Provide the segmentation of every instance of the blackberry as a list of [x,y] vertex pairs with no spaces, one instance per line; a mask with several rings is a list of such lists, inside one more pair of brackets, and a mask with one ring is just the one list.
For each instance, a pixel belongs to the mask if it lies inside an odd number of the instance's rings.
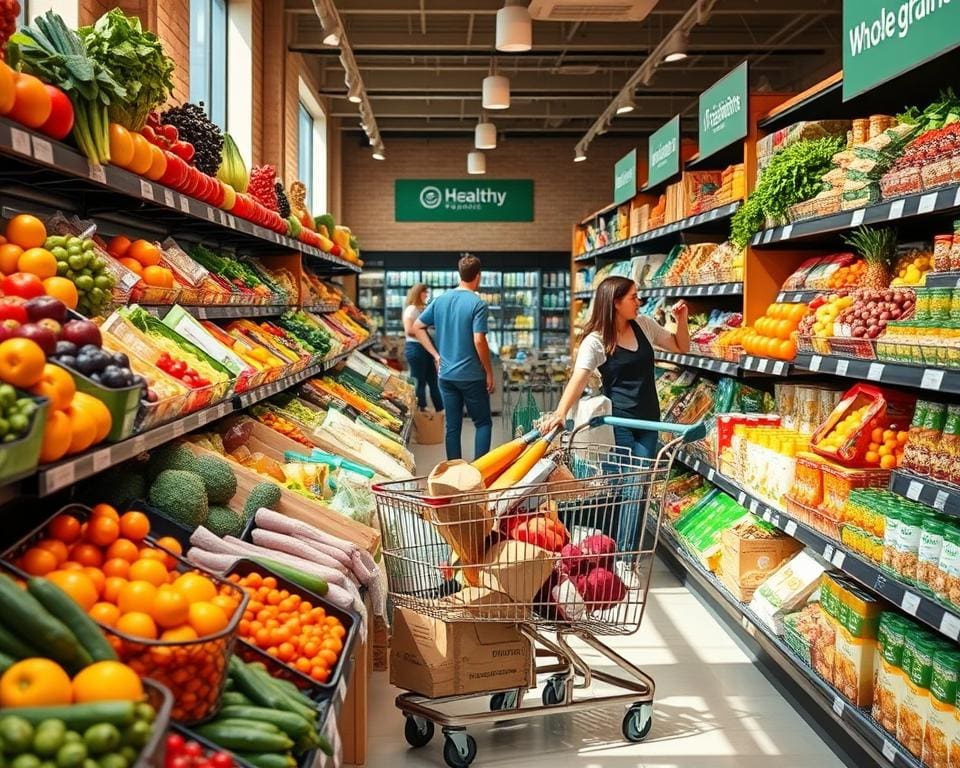
[[278,206],[278,213],[283,218],[288,218],[291,214],[291,207],[282,182],[276,180],[275,184],[275,188]]
[[161,114],[161,123],[173,125],[177,128],[180,139],[194,145],[195,153],[192,163],[198,170],[210,176],[216,175],[222,161],[223,141],[223,133],[217,125],[211,122],[204,111],[202,102],[197,105],[188,102],[178,107],[172,108]]

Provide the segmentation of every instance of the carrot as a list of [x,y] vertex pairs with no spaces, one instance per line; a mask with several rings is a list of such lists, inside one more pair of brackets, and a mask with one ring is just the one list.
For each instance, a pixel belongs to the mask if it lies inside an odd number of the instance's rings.
[[538,430],[533,430],[522,436],[503,444],[474,460],[471,464],[481,473],[485,485],[489,486],[511,463],[521,455],[524,451],[540,434]]

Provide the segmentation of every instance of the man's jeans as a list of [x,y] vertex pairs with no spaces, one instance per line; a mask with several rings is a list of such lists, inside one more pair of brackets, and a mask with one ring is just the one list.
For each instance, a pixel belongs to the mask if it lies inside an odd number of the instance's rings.
[[462,458],[461,438],[463,409],[464,405],[476,428],[474,459],[490,451],[492,428],[490,399],[485,380],[464,382],[447,380],[441,377],[439,384],[446,415],[445,447],[448,460]]

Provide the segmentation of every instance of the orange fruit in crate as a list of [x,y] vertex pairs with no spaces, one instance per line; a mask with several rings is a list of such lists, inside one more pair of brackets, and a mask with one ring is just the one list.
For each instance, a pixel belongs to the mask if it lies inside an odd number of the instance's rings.
[[135,543],[126,538],[119,538],[107,549],[106,556],[109,560],[117,558],[125,560],[129,563],[137,561],[140,557],[139,549]]
[[159,636],[156,624],[154,620],[148,613],[139,611],[130,611],[122,614],[115,625],[117,630],[131,636],[140,638],[155,639]]
[[98,600],[99,594],[94,583],[87,574],[81,571],[74,571],[58,570],[47,574],[46,578],[58,586],[65,592],[87,612]]
[[100,547],[108,547],[118,539],[120,530],[118,522],[110,517],[105,515],[94,517],[89,521],[85,536],[87,541]]
[[148,516],[141,511],[132,510],[123,514],[120,518],[120,528],[121,536],[134,542],[143,540],[150,532],[150,524]]
[[126,579],[129,573],[130,563],[122,558],[117,557],[109,559],[105,562],[102,568],[103,572],[106,577],[118,577]]
[[26,572],[32,576],[44,576],[56,570],[59,564],[54,553],[46,549],[38,547],[32,547],[23,554],[20,560],[20,567]]
[[98,503],[92,507],[92,517],[103,515],[109,516],[115,520],[119,521],[119,514],[115,508],[111,505],[106,503]]
[[161,634],[160,639],[166,642],[177,642],[179,643],[188,642],[199,639],[197,632],[190,625],[186,625],[168,629]]
[[167,629],[181,626],[187,623],[189,617],[190,605],[185,596],[176,590],[169,587],[159,589],[153,601],[151,614],[158,625]]
[[71,703],[73,695],[70,679],[66,672],[54,661],[44,658],[30,658],[17,662],[7,669],[0,680],[0,704],[3,708],[63,705]]
[[[167,536],[168,537],[162,537],[156,541],[157,546],[162,548],[176,555],[182,555],[182,546],[176,538]],[[175,568],[177,562],[173,555],[165,554],[164,563],[169,570]]]
[[146,267],[158,265],[162,257],[162,253],[158,247],[153,243],[143,239],[139,239],[132,243],[124,256],[134,259],[142,266]]
[[211,636],[224,630],[229,625],[229,620],[222,608],[210,602],[204,601],[198,601],[190,604],[189,609],[189,625],[202,637]]
[[35,216],[28,214],[20,214],[15,216],[8,222],[5,233],[7,241],[17,245],[25,250],[42,247],[46,241],[47,235],[45,226],[41,220]]
[[172,271],[165,267],[157,265],[155,266],[148,266],[144,267],[142,277],[143,281],[149,286],[163,288],[172,288],[174,283]]
[[20,246],[10,243],[6,243],[0,246],[0,271],[5,275],[12,274],[18,270],[17,264],[20,256],[24,251]]
[[123,613],[136,612],[149,613],[152,609],[153,603],[157,593],[156,585],[146,581],[129,581],[120,588],[117,600],[118,606]]
[[37,543],[37,547],[48,550],[53,553],[57,560],[58,565],[62,565],[68,560],[69,554],[66,544],[59,539],[45,539]]
[[84,567],[82,571],[91,581],[97,590],[98,595],[102,595],[105,584],[106,576],[100,568],[90,567]]
[[883,469],[894,469],[897,465],[897,459],[895,455],[887,454],[889,455],[882,456],[880,460],[880,467]]
[[108,576],[105,581],[102,597],[106,601],[113,603],[118,603],[120,593],[123,588],[128,582],[125,578],[117,576]]
[[88,612],[88,615],[94,620],[111,627],[115,626],[117,621],[120,617],[121,613],[118,607],[112,603],[104,601],[94,604]]
[[147,559],[141,558],[130,565],[128,577],[131,581],[145,581],[150,583],[156,587],[167,583],[168,572],[164,563],[155,559]]
[[173,588],[180,592],[192,603],[200,601],[208,601],[215,597],[217,593],[216,588],[211,580],[201,574],[194,572],[189,572],[178,577],[173,583]]
[[115,235],[109,242],[107,246],[108,253],[118,259],[121,259],[126,256],[127,251],[131,244],[131,240],[127,237],[123,235]]
[[144,692],[140,678],[135,671],[122,662],[109,660],[93,663],[82,670],[74,677],[72,685],[74,702],[79,703],[107,700],[121,700],[139,702],[144,698]]
[[106,438],[112,426],[112,415],[104,402],[93,396],[83,392],[77,392],[71,403],[71,408],[82,411],[93,419],[96,426],[94,438],[94,444],[98,444]]
[[70,559],[84,566],[99,567],[102,565],[103,557],[100,549],[95,545],[88,543],[80,543],[75,545],[70,551]]
[[122,265],[142,278],[143,272],[143,268],[141,264],[133,258],[125,257],[118,260]]
[[166,554],[150,546],[145,546],[139,549],[138,559],[153,560],[163,562],[166,558]]

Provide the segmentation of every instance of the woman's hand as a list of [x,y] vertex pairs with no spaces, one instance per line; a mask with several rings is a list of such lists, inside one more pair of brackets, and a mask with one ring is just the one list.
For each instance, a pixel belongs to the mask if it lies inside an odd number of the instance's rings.
[[539,430],[542,435],[546,435],[554,429],[558,427],[563,427],[565,420],[565,414],[558,411],[544,415],[540,421]]

